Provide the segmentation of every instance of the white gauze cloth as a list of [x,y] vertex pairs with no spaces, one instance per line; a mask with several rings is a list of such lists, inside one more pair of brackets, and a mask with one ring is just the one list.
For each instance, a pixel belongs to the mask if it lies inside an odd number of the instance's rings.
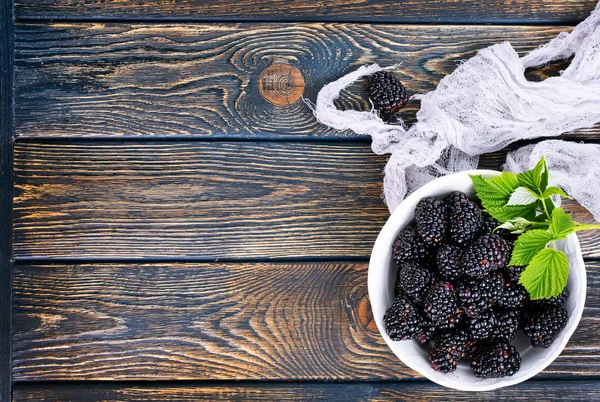
[[[562,133],[583,127],[589,127],[600,120],[600,3],[591,15],[570,33],[562,33],[545,45],[520,58],[510,43],[506,42],[482,49],[474,57],[463,63],[451,74],[442,79],[434,91],[414,97],[421,100],[421,107],[417,114],[418,121],[411,127],[386,124],[375,112],[343,111],[337,109],[334,104],[341,91],[361,78],[382,70],[378,65],[365,66],[325,86],[318,94],[316,104],[311,106],[318,121],[338,130],[351,129],[354,133],[372,136],[372,150],[378,154],[392,154],[385,168],[384,195],[389,209],[393,211],[406,195],[432,179],[450,173],[476,168],[480,154],[497,151],[518,140],[557,136]],[[570,66],[557,77],[551,77],[541,82],[530,82],[523,76],[526,68],[538,66],[574,56]],[[595,191],[597,200],[584,203],[576,197],[587,192],[587,188],[574,188],[591,184],[586,180],[564,183],[560,175],[555,178],[556,183],[569,188],[574,197],[590,209],[596,218],[600,218],[600,191]],[[552,163],[562,167],[569,156],[555,152]],[[594,189],[600,190],[598,178]]]

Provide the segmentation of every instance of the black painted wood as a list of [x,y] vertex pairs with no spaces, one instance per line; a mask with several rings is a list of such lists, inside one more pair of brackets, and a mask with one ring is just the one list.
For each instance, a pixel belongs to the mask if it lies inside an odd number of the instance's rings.
[[[430,26],[367,24],[223,24],[44,23],[16,24],[15,59],[15,134],[17,138],[137,138],[141,137],[252,139],[367,139],[348,130],[340,132],[318,123],[300,95],[315,102],[319,88],[345,74],[371,62],[389,66],[402,60],[403,65],[396,71],[410,94],[430,92],[440,79],[454,71],[460,61],[472,58],[480,48],[508,40],[522,55],[551,40],[569,27],[517,26],[505,27],[473,26]],[[371,109],[364,80],[343,91],[336,103],[340,109],[367,110]],[[566,68],[566,63],[552,63],[550,67],[531,70],[526,78],[539,81]],[[399,114],[409,125],[413,122],[421,103],[413,98]],[[600,124],[564,136],[581,140],[598,137]]]
[[436,400],[445,401],[525,401],[600,401],[600,381],[529,381],[516,386],[485,392],[471,392],[451,391],[430,382],[381,382],[346,384],[306,383],[209,382],[176,384],[166,382],[152,383],[100,383],[96,382],[73,384],[50,383],[34,384],[16,384],[15,389],[14,402],[78,401],[93,402],[118,400],[123,401],[159,401],[163,402],[178,401],[250,401],[273,400],[290,401],[307,400],[342,401],[397,401],[416,402]]
[[460,0],[376,0],[364,1],[332,0],[326,1],[304,0],[163,0],[121,0],[101,1],[79,0],[15,0],[18,18],[41,19],[153,20],[254,21],[327,21],[427,23],[475,23],[479,24],[536,23],[573,24],[585,18],[594,8],[596,0]]
[[0,0],[0,401],[8,401],[11,397],[11,371],[12,321],[11,290],[12,276],[11,255],[11,215],[12,193],[12,149],[13,127],[12,121],[13,47],[12,0]]

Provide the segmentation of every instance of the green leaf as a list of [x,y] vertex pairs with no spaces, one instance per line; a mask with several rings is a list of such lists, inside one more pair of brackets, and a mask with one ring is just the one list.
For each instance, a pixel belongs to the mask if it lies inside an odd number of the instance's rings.
[[519,187],[519,183],[516,177],[513,173],[509,172],[502,172],[501,175],[488,179],[489,185],[493,188],[500,194],[504,195],[508,198],[512,193],[515,189]]
[[574,232],[575,227],[575,223],[572,221],[571,214],[566,214],[562,208],[555,208],[552,213],[552,218],[551,223],[549,229],[552,236],[554,240],[561,240],[566,238],[570,234]]
[[495,207],[501,207],[505,206],[513,192],[519,185],[515,175],[509,172],[504,172],[500,175],[489,179],[484,178],[480,175],[472,175],[471,178],[474,184],[475,191],[482,204],[485,209]]
[[529,264],[537,253],[546,247],[547,244],[553,239],[551,234],[545,230],[535,229],[521,234],[515,243],[515,246],[512,253],[512,257],[508,265],[515,265],[520,266]]
[[570,199],[571,197],[567,195],[565,191],[564,190],[560,188],[555,186],[552,186],[548,188],[543,192],[542,198],[548,198],[554,195],[558,195],[564,198],[566,198]]
[[511,195],[506,205],[508,206],[515,205],[526,205],[531,204],[536,202],[539,197],[526,187],[518,187]]
[[523,285],[530,295],[533,300],[558,296],[566,285],[569,272],[569,267],[567,257],[564,252],[549,248],[545,248],[536,255],[526,269],[521,274],[519,283]]
[[520,205],[510,206],[492,207],[486,208],[486,211],[493,217],[502,223],[521,217],[531,221],[535,218],[537,209],[536,204],[530,204],[528,205]]
[[[543,192],[546,188],[541,188],[543,175],[547,170],[544,157],[540,160],[532,170],[520,173],[516,176],[520,184],[521,185],[537,193]],[[546,183],[547,186],[547,180]]]
[[544,171],[542,172],[540,188],[541,191],[545,191],[548,185],[549,177],[549,172],[544,156],[542,156],[541,160],[543,161],[544,167]]
[[[551,215],[554,209],[555,209],[555,205],[551,198],[549,198],[542,201],[540,202],[543,202],[545,204],[549,214]],[[541,205],[540,208],[543,209],[543,205]]]

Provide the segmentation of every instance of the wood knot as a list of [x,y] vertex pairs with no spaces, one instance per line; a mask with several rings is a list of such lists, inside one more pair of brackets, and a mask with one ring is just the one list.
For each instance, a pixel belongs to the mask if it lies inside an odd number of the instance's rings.
[[374,332],[378,331],[376,322],[375,322],[372,311],[369,298],[366,296],[359,300],[357,307],[358,319],[361,325],[362,325],[369,330]]
[[301,72],[295,67],[287,64],[275,63],[264,70],[259,77],[259,92],[267,101],[277,106],[288,106],[298,101],[301,97],[304,91],[305,85],[305,81]]

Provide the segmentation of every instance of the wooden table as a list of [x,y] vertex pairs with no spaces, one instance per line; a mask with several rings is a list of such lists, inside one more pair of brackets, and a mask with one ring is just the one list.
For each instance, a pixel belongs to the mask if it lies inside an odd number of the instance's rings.
[[[367,265],[372,243],[389,214],[380,197],[385,158],[371,153],[369,139],[319,125],[299,97],[314,99],[322,85],[369,62],[387,65],[403,61],[399,74],[411,93],[431,91],[439,80],[482,47],[507,40],[524,53],[583,20],[595,6],[595,0],[336,1],[286,0],[141,0],[137,1],[19,0],[0,0],[0,175],[0,263],[0,401],[201,400],[229,399],[420,400],[437,399],[600,400],[600,233],[581,234],[588,270],[588,299],[581,325],[560,357],[537,377],[514,388],[479,394],[451,392],[425,380],[399,362],[383,342],[372,319],[367,292]],[[339,108],[368,109],[363,87],[356,85],[339,100]],[[600,126],[564,135],[564,139],[598,141]],[[565,62],[527,73],[533,81],[558,73]],[[481,167],[499,168],[506,153],[483,156]],[[566,205],[579,221],[593,221],[589,213],[575,203]],[[401,116],[412,122],[419,103],[412,100]]]

